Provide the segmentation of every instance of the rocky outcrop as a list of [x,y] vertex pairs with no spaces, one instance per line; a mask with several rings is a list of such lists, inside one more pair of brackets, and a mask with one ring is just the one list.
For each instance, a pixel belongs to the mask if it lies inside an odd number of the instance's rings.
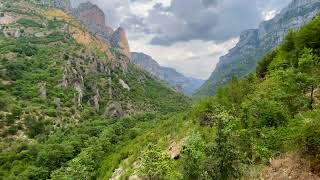
[[139,66],[143,69],[147,71],[159,79],[167,82],[176,89],[179,90],[185,94],[188,95],[192,94],[195,90],[201,86],[204,81],[202,80],[184,76],[183,74],[179,73],[174,69],[160,66],[152,57],[142,53],[134,53],[136,52],[132,53],[132,59],[133,63]]
[[77,8],[73,10],[73,15],[86,26],[90,28],[90,30],[95,31],[103,31],[106,25],[105,21],[105,15],[103,11],[96,5],[93,4],[89,2],[85,2],[87,3],[81,3]]
[[130,91],[130,87],[129,86],[124,80],[120,79],[119,82],[123,88],[129,91]]
[[281,43],[284,38],[290,29],[296,30],[311,20],[320,10],[320,0],[293,0],[290,4],[271,20],[262,22],[257,29],[246,30],[240,35],[240,39],[237,45],[232,49],[231,49],[227,55],[221,57],[219,62],[210,77],[194,96],[199,98],[203,96],[214,95],[218,87],[227,83],[233,76],[242,77],[255,70],[258,60],[266,53]]
[[118,50],[128,57],[131,58],[131,55],[128,41],[126,35],[126,34],[123,28],[119,27],[112,35],[110,40],[111,42],[112,47]]
[[131,57],[129,45],[124,29],[120,27],[115,31],[109,26],[108,26],[106,22],[106,18],[105,14],[98,6],[88,2],[84,3],[81,3],[77,8],[73,9],[73,13],[72,11],[73,16],[77,19],[90,30],[90,32],[101,39],[110,46],[126,56],[130,59],[131,59]]
[[123,117],[125,114],[121,105],[119,102],[110,102],[107,107],[105,113],[105,115],[106,117],[119,118]]

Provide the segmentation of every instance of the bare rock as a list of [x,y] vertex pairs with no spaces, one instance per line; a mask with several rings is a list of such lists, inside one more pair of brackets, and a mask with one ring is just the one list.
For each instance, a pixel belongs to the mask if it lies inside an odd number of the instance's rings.
[[119,80],[120,85],[121,84],[123,88],[128,90],[129,91],[130,91],[130,87],[129,86],[124,80],[120,79]]
[[111,41],[111,45],[129,58],[131,59],[131,56],[130,49],[127,37],[125,32],[123,28],[121,27],[120,27],[112,34]]
[[110,102],[107,107],[105,112],[105,116],[107,117],[120,118],[124,116],[125,114],[120,103],[118,102]]
[[180,157],[180,153],[181,153],[184,142],[184,140],[179,141],[181,142],[172,141],[172,142],[168,149],[167,148],[167,153],[170,157],[172,159],[179,159]]
[[39,86],[39,90],[40,98],[43,100],[47,99],[47,94],[46,83],[40,83]]
[[54,103],[57,109],[61,109],[60,108],[61,104],[60,106],[61,102],[61,99],[56,97],[54,99]]
[[78,19],[85,25],[93,29],[94,30],[100,30],[101,28],[105,28],[105,15],[103,11],[96,5],[93,4],[89,2],[85,2],[87,3],[81,3],[73,12],[74,16]]
[[100,94],[98,89],[96,87],[95,90],[96,91],[94,96],[93,98],[94,104],[94,108],[95,106],[96,111],[99,111],[100,105],[99,107]]
[[76,82],[74,85],[75,91],[76,91],[75,98],[77,105],[78,106],[80,107],[81,105],[82,100],[83,96],[83,92],[82,88],[80,84]]

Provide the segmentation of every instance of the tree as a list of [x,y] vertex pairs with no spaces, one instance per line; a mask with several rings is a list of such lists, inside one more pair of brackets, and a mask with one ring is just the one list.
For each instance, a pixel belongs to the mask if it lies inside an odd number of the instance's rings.
[[231,116],[226,112],[220,112],[216,117],[217,119],[216,124],[217,132],[214,144],[209,148],[208,153],[209,151],[208,158],[206,164],[207,176],[211,179],[221,180],[236,179],[241,177],[242,171],[241,169],[242,165],[242,160],[241,156],[237,147],[233,141],[232,129],[230,125],[232,124],[231,121],[235,121],[235,118]]
[[184,179],[191,179],[189,180],[199,179],[199,177],[203,176],[204,168],[204,163],[206,158],[205,151],[205,143],[199,134],[191,134],[187,139],[185,144],[183,148],[182,157],[182,161],[181,161],[183,172]]
[[67,146],[59,144],[48,144],[50,145],[45,145],[41,150],[38,155],[37,160],[38,165],[49,168],[49,172],[51,172],[56,169],[62,166],[63,164],[72,159],[73,155],[73,149],[71,146]]
[[259,78],[264,78],[266,75],[268,71],[269,66],[275,57],[277,53],[277,52],[278,51],[274,50],[272,51],[266,55],[265,55],[261,61],[259,61],[256,69],[256,73]]
[[143,153],[142,164],[142,168],[141,166],[140,172],[142,175],[146,175],[149,179],[179,179],[181,176],[175,169],[173,162],[171,162],[171,160],[168,155],[163,152],[160,148],[154,145],[149,145],[147,150]]
[[309,108],[311,109],[313,108],[314,90],[316,85],[319,84],[320,79],[319,76],[320,72],[319,68],[320,58],[313,54],[312,49],[305,48],[302,52],[302,54],[299,59],[299,68],[302,72],[310,74],[308,79],[306,79],[306,82],[309,84],[310,88],[310,101]]

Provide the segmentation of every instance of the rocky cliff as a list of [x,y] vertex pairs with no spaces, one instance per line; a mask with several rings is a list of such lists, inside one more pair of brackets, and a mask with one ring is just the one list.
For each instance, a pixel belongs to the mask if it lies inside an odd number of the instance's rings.
[[93,4],[89,2],[85,2],[87,3],[82,3],[76,8],[72,10],[72,12],[73,16],[84,24],[89,30],[92,33],[96,36],[103,40],[108,44],[112,46],[112,47],[128,57],[131,58],[130,50],[128,41],[124,29],[120,27],[115,31],[109,26],[108,26],[106,22],[106,18],[105,14],[98,6]]
[[131,58],[131,56],[129,44],[127,39],[126,34],[123,28],[119,27],[117,30],[112,33],[110,40],[111,46],[116,49],[117,49],[125,55],[130,58]]
[[290,29],[296,30],[297,29],[311,20],[320,10],[320,0],[293,0],[290,4],[271,20],[262,22],[257,29],[247,30],[241,33],[239,43],[232,49],[231,49],[227,55],[221,57],[219,62],[210,77],[199,90],[195,95],[195,97],[199,97],[211,95],[214,95],[218,87],[227,83],[233,76],[242,77],[255,70],[257,62],[264,54],[272,49],[282,42],[283,39]]
[[133,54],[132,52],[132,59],[133,63],[139,66],[143,69],[147,71],[159,79],[167,82],[176,89],[182,92],[187,95],[190,95],[203,84],[204,81],[199,79],[184,76],[183,74],[177,72],[175,69],[161,66],[151,57],[147,55],[142,53],[138,53],[134,52]]

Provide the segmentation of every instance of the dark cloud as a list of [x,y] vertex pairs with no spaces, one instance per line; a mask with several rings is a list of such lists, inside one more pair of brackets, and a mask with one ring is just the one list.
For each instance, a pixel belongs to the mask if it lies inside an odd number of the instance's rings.
[[160,45],[169,45],[176,42],[197,39],[213,41],[224,41],[232,37],[238,36],[245,29],[257,27],[258,23],[262,21],[262,11],[275,9],[277,10],[281,8],[291,0],[283,0],[279,3],[278,0],[271,0],[267,1],[263,0],[255,0],[257,1],[249,0],[172,0],[170,7],[165,7],[160,4],[156,4],[153,9],[149,12],[149,16],[145,18],[145,26],[148,26],[146,33],[151,33],[155,34],[155,38],[151,40],[151,44]]
[[[257,27],[259,22],[263,19],[261,12],[271,10],[278,10],[282,8],[292,0],[203,0],[172,0],[169,7],[159,3],[155,4],[149,12],[147,16],[138,16],[139,13],[130,10],[130,3],[134,3],[137,7],[140,3],[142,7],[146,3],[150,3],[151,0],[89,0],[97,5],[104,10],[108,24],[114,27],[121,25],[129,32],[133,33],[137,32],[155,35],[150,43],[157,45],[169,45],[177,42],[186,41],[197,39],[200,40],[221,42],[233,37],[238,36],[242,30]],[[72,0],[74,5],[87,0]]]

